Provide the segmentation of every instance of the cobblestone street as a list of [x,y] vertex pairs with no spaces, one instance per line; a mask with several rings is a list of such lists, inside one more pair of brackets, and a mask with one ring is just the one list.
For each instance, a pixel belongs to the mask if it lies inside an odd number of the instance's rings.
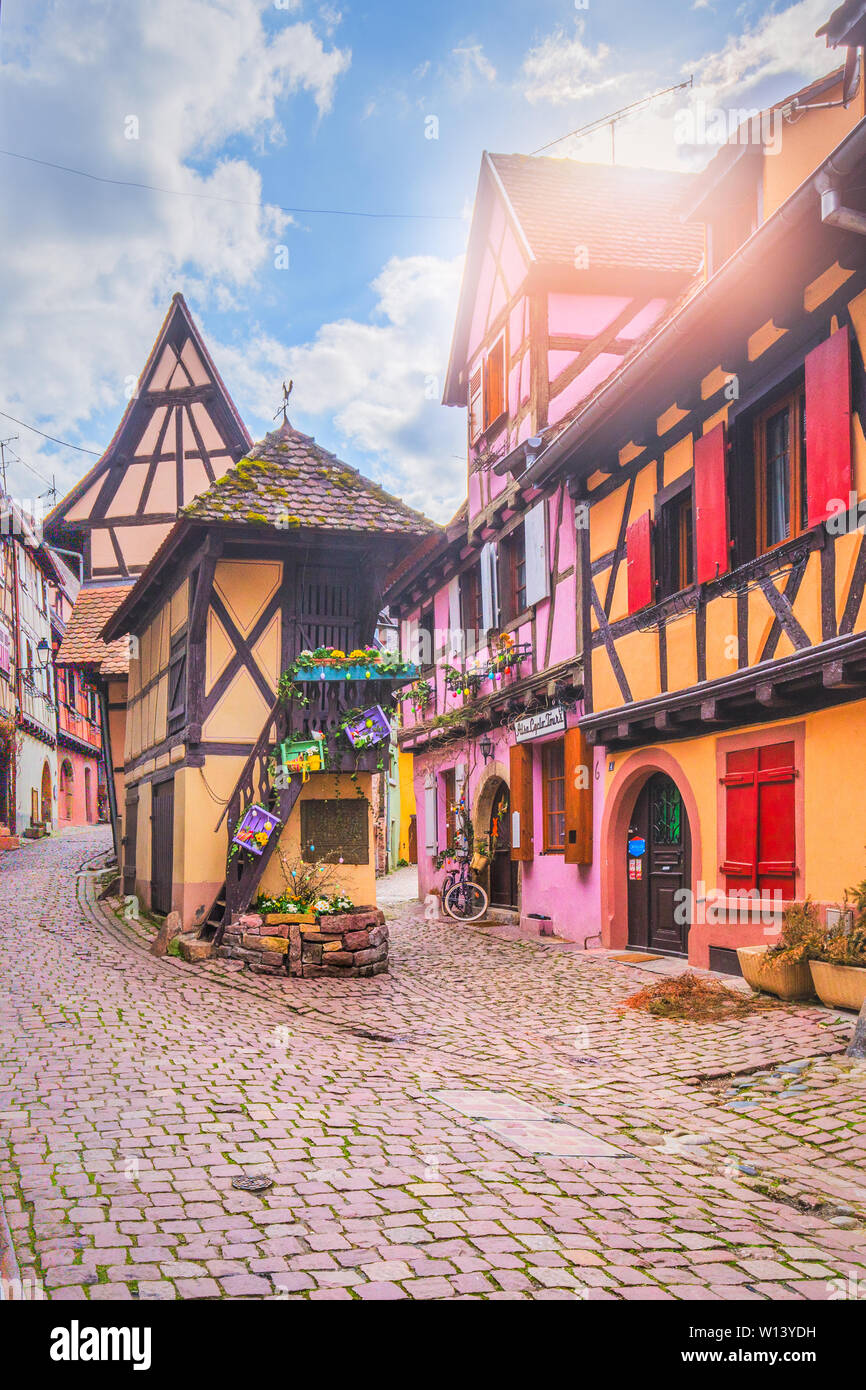
[[[824,1299],[866,1289],[866,1067],[843,1058],[853,1021],[815,1007],[796,1007],[730,1025],[672,1023],[616,1007],[652,977],[644,971],[563,946],[508,939],[509,932],[426,923],[410,905],[391,904],[391,974],[352,982],[262,980],[215,962],[198,967],[145,954],[140,935],[95,904],[92,875],[79,872],[109,846],[103,828],[27,845],[0,858],[0,1178],[21,1278],[39,1278],[52,1299],[298,1298],[323,1299]],[[243,1174],[274,1180],[261,1195],[231,1186]]]

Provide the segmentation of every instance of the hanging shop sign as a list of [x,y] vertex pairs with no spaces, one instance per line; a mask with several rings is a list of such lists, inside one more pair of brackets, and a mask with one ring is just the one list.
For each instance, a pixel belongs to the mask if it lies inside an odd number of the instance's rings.
[[233,837],[233,843],[257,855],[261,855],[268,844],[272,835],[281,823],[278,817],[257,805],[252,805],[245,813]]
[[566,728],[566,716],[565,707],[558,705],[518,718],[515,722],[515,736],[518,743],[532,740],[552,733],[565,732]]
[[382,708],[378,705],[367,709],[346,723],[344,727],[347,736],[354,747],[363,748],[391,738],[391,727],[389,721]]

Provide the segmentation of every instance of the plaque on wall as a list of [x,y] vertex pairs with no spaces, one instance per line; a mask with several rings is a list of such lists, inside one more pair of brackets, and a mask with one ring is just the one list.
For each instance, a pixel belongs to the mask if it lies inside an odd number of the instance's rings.
[[306,862],[324,861],[335,863],[342,861],[347,864],[365,864],[369,862],[369,809],[367,800],[354,795],[339,798],[302,800],[300,805],[302,858]]

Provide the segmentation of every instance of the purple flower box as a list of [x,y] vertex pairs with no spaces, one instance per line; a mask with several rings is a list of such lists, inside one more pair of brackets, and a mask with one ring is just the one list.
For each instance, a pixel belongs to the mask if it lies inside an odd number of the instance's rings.
[[354,747],[361,748],[369,746],[390,738],[391,734],[390,724],[381,706],[377,705],[364,711],[344,726],[347,736]]
[[260,856],[263,852],[273,833],[281,823],[278,817],[257,805],[253,805],[246,811],[231,843]]

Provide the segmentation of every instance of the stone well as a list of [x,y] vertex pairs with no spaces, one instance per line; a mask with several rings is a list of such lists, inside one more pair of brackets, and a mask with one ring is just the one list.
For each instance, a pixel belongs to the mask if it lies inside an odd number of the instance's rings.
[[217,956],[222,958],[240,960],[254,973],[300,977],[363,978],[388,971],[388,930],[382,911],[374,906],[347,913],[316,918],[310,914],[245,914],[226,928]]

